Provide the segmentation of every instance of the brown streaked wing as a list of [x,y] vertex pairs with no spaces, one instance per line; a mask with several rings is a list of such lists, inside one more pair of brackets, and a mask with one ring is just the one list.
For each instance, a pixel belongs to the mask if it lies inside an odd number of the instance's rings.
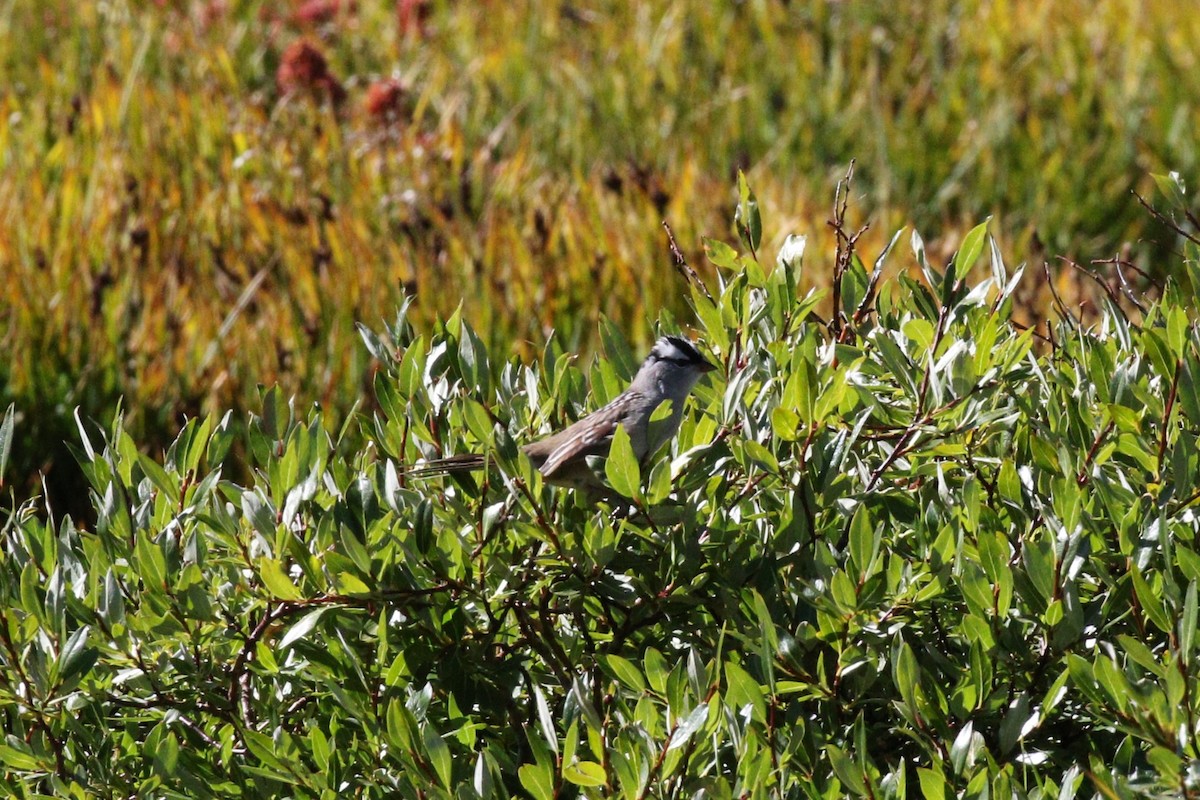
[[562,437],[539,468],[544,477],[551,478],[566,463],[574,459],[607,454],[616,427],[623,419],[633,395],[627,393],[618,397],[605,406],[559,433],[555,438]]

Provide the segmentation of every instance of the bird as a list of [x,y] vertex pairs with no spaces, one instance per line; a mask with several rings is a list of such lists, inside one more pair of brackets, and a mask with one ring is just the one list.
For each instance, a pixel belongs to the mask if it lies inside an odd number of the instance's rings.
[[[612,493],[588,462],[589,457],[608,455],[617,426],[625,428],[634,455],[643,466],[678,430],[682,419],[684,403],[701,376],[718,368],[702,355],[693,342],[680,336],[666,335],[657,340],[628,387],[612,401],[558,432],[523,446],[521,450],[549,484],[603,494]],[[473,471],[485,468],[488,462],[482,454],[462,454],[421,463],[406,471],[407,476],[418,477]],[[652,419],[663,402],[670,402],[669,414],[660,419]]]

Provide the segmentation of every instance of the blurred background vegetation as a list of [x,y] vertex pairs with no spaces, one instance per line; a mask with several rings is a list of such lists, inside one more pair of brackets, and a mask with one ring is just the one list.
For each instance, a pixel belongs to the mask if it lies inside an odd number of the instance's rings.
[[[1196,173],[1200,18],[1165,0],[999,0],[992,2],[564,2],[307,0],[303,2],[10,0],[0,10],[0,342],[0,407],[17,406],[18,436],[6,482],[24,496],[45,478],[56,509],[83,510],[78,468],[62,442],[77,439],[73,411],[105,421],[120,407],[137,442],[155,453],[189,414],[258,406],[258,386],[274,384],[339,418],[369,396],[371,364],[353,325],[391,317],[405,293],[416,295],[411,319],[427,322],[459,306],[496,353],[532,351],[554,330],[568,346],[587,351],[605,314],[643,344],[659,307],[684,310],[682,289],[671,268],[662,221],[668,220],[691,263],[704,272],[703,236],[729,236],[735,171],[744,169],[776,228],[767,232],[768,253],[791,231],[816,237],[809,253],[826,253],[832,184],[857,159],[855,210],[872,224],[864,246],[906,224],[918,227],[937,256],[986,216],[1010,260],[1099,259],[1122,253],[1153,276],[1174,244],[1132,195],[1152,192],[1151,172]],[[831,266],[813,259],[805,280],[820,284]],[[1029,317],[1045,316],[1034,291],[1026,294]]]

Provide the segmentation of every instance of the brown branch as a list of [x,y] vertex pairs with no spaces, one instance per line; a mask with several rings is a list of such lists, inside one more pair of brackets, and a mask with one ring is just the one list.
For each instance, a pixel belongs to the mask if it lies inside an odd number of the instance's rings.
[[1161,294],[1164,288],[1152,279],[1142,270],[1130,261],[1117,257],[1107,259],[1094,259],[1090,263],[1094,265],[1101,264],[1112,265],[1119,281],[1121,292],[1142,314],[1146,314],[1146,308],[1135,294],[1122,268],[1129,267],[1137,273]]
[[664,219],[661,224],[667,234],[669,247],[675,269],[682,275],[686,282],[700,290],[705,295],[707,299],[715,305],[715,300],[698,274],[688,263],[686,258],[678,246],[669,223]]
[[[644,800],[649,796],[654,783],[654,779],[660,771],[671,746],[672,740],[680,725],[682,719],[687,718],[680,714],[675,720],[671,728],[655,762],[651,767],[644,789],[639,796],[639,800]],[[717,684],[712,684],[702,702],[706,706],[718,689]]]
[[841,295],[841,286],[842,278],[851,266],[858,241],[869,228],[869,224],[865,224],[853,234],[848,233],[845,222],[848,205],[849,190],[853,179],[855,161],[851,159],[845,177],[836,185],[832,216],[827,225],[834,231],[836,243],[836,251],[832,290],[833,314],[829,322],[829,328],[839,342],[844,341],[843,335],[849,331],[848,323],[850,322],[842,308]]
[[331,594],[291,601],[269,601],[262,617],[246,637],[237,656],[227,672],[230,682],[227,698],[232,707],[240,707],[242,722],[251,727],[254,723],[249,697],[250,691],[250,675],[249,664],[253,661],[254,651],[274,624],[291,615],[315,606],[328,605],[344,605],[350,607],[363,607],[380,600],[407,599],[426,596],[462,587],[458,584],[446,582],[435,586],[418,589],[385,590],[368,595],[358,596]]
[[1102,431],[1098,432],[1085,458],[1085,462],[1077,475],[1076,480],[1078,486],[1084,486],[1089,481],[1088,471],[1103,441],[1115,426],[1115,421],[1111,421]]
[[1049,267],[1048,262],[1043,262],[1043,269],[1052,297],[1062,316],[1076,327],[1080,327],[1080,322],[1071,312],[1064,302],[1059,294]]
[[[1195,244],[1200,246],[1200,239],[1195,235],[1184,230],[1174,219],[1167,216],[1155,208],[1137,192],[1133,191],[1134,195],[1142,206],[1156,219],[1164,225],[1182,237]],[[1192,219],[1192,215],[1189,213],[1187,218]]]
[[[1076,262],[1060,254],[1057,259],[1074,269],[1097,284],[1113,304],[1128,320],[1128,316],[1124,314],[1124,310],[1120,306],[1120,298],[1116,292],[1111,286],[1092,271],[1087,269]],[[1093,260],[1093,264],[1098,263]]]
[[1167,400],[1162,422],[1157,459],[1157,478],[1161,483],[1167,444],[1168,433],[1170,426],[1170,420],[1177,397],[1178,386],[1183,366],[1182,359],[1177,361]]

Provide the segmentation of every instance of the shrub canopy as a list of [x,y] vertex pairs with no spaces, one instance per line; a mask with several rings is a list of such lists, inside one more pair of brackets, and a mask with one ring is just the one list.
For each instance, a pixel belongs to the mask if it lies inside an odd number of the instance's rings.
[[[760,253],[762,226],[753,196],[743,184],[738,216],[741,246],[707,243],[720,280],[712,289],[687,281],[700,339],[724,368],[699,387],[672,450],[644,467],[620,451],[604,465],[608,478],[634,498],[624,514],[545,486],[516,447],[612,399],[636,370],[637,357],[615,326],[602,324],[603,357],[582,365],[552,339],[536,364],[497,361],[459,315],[422,334],[404,318],[362,337],[378,364],[375,408],[350,418],[370,434],[361,452],[345,452],[342,432],[269,390],[244,442],[255,478],[245,486],[222,477],[234,434],[229,415],[192,420],[161,459],[141,452],[117,419],[103,431],[81,419],[78,449],[99,520],[93,530],[51,521],[31,503],[13,512],[2,528],[0,652],[3,788],[12,795],[490,797],[1037,797],[1187,795],[1198,783],[1196,626],[1200,555],[1195,507],[1200,495],[1200,335],[1174,288],[1132,321],[1114,296],[1089,327],[1067,313],[1044,335],[1013,325],[1008,317],[1020,272],[1008,269],[981,225],[942,270],[927,262],[920,236],[910,234],[913,274],[881,286],[877,262],[868,269],[844,235],[836,259],[833,317],[817,318],[818,295],[797,296],[803,241],[789,238],[777,262]],[[493,469],[463,478],[410,482],[402,468],[416,459],[473,450],[491,453]],[[21,446],[10,415],[0,438]]]

